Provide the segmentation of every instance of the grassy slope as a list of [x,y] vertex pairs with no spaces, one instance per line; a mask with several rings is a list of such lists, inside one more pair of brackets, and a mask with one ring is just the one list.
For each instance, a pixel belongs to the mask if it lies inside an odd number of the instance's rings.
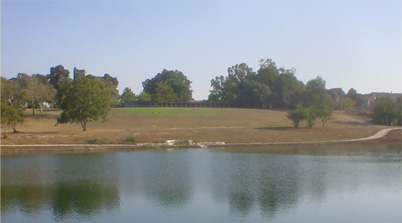
[[317,120],[316,126],[311,129],[302,128],[298,129],[291,128],[291,123],[286,117],[286,112],[280,111],[253,109],[227,109],[205,108],[118,108],[111,111],[107,122],[103,123],[97,122],[91,122],[88,126],[88,131],[82,132],[79,124],[68,124],[55,126],[59,111],[49,111],[42,115],[28,116],[25,122],[17,128],[22,133],[10,134],[9,138],[2,140],[2,144],[40,144],[63,143],[87,143],[96,139],[105,143],[125,143],[128,136],[135,135],[139,142],[158,142],[169,139],[191,139],[195,141],[255,142],[309,141],[347,139],[366,137],[385,127],[372,125],[367,120],[356,117],[352,117],[339,111],[334,113],[334,119],[329,122],[327,127],[321,127],[321,123]]

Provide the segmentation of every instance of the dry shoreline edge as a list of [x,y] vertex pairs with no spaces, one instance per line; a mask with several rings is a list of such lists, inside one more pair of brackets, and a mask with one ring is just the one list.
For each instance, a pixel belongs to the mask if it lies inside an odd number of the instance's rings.
[[197,142],[189,144],[169,145],[166,143],[148,143],[126,144],[36,144],[14,145],[1,145],[1,147],[63,147],[85,147],[93,149],[93,147],[116,148],[141,147],[145,147],[149,146],[154,147],[176,147],[201,148],[221,146],[242,146],[275,145],[284,145],[319,144],[341,143],[350,142],[356,142],[372,140],[381,138],[388,134],[390,131],[397,130],[402,130],[402,128],[387,128],[379,131],[373,135],[368,137],[355,139],[338,140],[328,141],[313,141],[291,142],[282,142],[252,143],[236,143],[214,142]]

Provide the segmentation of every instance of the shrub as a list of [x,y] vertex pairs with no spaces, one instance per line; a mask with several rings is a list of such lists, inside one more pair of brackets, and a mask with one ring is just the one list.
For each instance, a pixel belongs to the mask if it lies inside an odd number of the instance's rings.
[[136,136],[134,135],[131,135],[127,136],[126,140],[127,142],[136,143],[137,141]]
[[90,138],[86,140],[88,144],[105,144],[107,143],[105,139],[95,138]]
[[298,128],[301,121],[310,119],[309,118],[309,113],[308,109],[302,108],[299,107],[291,111],[289,111],[287,115],[288,119],[292,120],[293,122],[293,126],[296,128]]

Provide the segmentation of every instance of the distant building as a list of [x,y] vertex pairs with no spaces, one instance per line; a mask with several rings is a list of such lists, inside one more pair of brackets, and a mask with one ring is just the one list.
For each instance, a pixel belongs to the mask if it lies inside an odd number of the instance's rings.
[[74,68],[73,72],[74,76],[74,79],[81,77],[85,77],[87,75],[87,71],[85,69],[79,70],[75,67]]
[[374,92],[367,94],[361,94],[357,93],[354,89],[349,90],[348,94],[345,94],[341,88],[332,88],[334,89],[329,89],[328,92],[334,101],[336,105],[344,98],[347,97],[356,101],[356,106],[363,109],[370,109],[374,106],[377,99],[383,97],[388,97],[392,99],[395,103],[397,100],[397,98],[402,98],[402,94],[400,93],[394,93],[378,92]]
[[343,88],[331,88],[333,89],[329,89],[328,92],[332,98],[334,100],[335,104],[339,104],[339,103],[346,95],[342,89]]

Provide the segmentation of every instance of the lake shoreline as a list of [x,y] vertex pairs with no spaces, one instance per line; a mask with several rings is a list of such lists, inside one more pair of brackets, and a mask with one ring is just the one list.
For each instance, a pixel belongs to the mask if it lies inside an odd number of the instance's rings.
[[[264,146],[268,147],[283,146],[319,145],[334,144],[369,144],[378,143],[382,144],[395,143],[402,143],[402,128],[390,128],[381,130],[372,136],[366,138],[345,140],[323,141],[291,142],[283,142],[261,143],[252,142],[248,143],[235,143],[213,142],[198,142],[190,144],[170,145],[163,143],[149,143],[127,144],[60,144],[38,145],[1,145],[1,155],[19,155],[30,154],[53,153],[78,153],[101,152],[123,152],[127,151],[160,150],[172,150],[194,148],[204,148],[227,147],[239,147],[243,146],[252,147],[259,147]],[[387,130],[382,134],[378,134],[383,130]]]

